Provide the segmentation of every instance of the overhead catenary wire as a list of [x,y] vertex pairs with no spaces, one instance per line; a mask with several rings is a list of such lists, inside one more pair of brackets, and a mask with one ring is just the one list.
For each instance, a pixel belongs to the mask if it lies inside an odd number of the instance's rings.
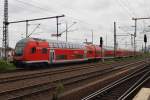
[[28,6],[30,6],[30,7],[38,9],[48,13],[49,14],[50,14],[49,9],[41,7],[37,5],[27,2],[20,0],[14,0]]
[[133,17],[130,11],[128,11],[128,9],[119,1],[121,0],[116,0],[119,6],[123,11],[122,13],[126,14],[129,18],[132,18]]
[[124,6],[128,9],[129,13],[130,11],[133,16],[137,16],[137,15],[130,4],[128,0],[123,1],[125,0],[120,0]]
[[[38,12],[38,10],[43,11],[42,14],[46,14],[44,15],[55,13],[59,13],[57,12],[51,12],[53,13],[49,12],[49,7],[48,9],[46,5],[46,8],[45,8],[41,6],[36,2],[39,2],[35,0],[31,2],[29,2],[21,0],[14,0],[20,3],[20,4],[24,6],[22,8],[28,7],[28,9],[31,9],[31,10],[28,12],[33,11],[35,10],[35,12],[37,8],[37,10]],[[84,30],[89,31],[94,28],[95,28],[96,25],[96,29],[97,30],[102,30],[98,27],[100,26],[97,26],[99,24],[95,25],[97,24],[92,24],[79,18],[75,17],[71,15],[70,15],[66,17],[74,20],[77,20],[78,22],[78,24],[83,24],[84,27],[88,27]],[[132,9],[125,7],[127,4],[128,3],[124,4],[120,3],[122,6],[123,11],[124,11],[127,16],[133,17],[134,14],[132,12],[134,11],[129,11]],[[56,9],[58,6],[59,5],[56,5]],[[79,25],[77,26],[81,26],[83,25]],[[36,8],[36,9],[32,9],[33,8]],[[66,20],[68,20],[67,18]]]
[[[149,9],[147,6],[144,6],[146,13],[143,14],[147,14],[144,16],[150,16]],[[136,2],[140,4],[141,2],[145,4],[144,5],[147,3],[145,2],[149,0],[136,0]]]
[[[25,5],[34,7],[39,9],[45,12],[48,12],[48,9],[43,8],[36,5],[35,6],[35,2],[34,4],[26,2],[20,0],[16,0],[19,2]],[[82,20],[75,18],[71,17],[67,17],[73,19],[78,20],[78,22],[86,24],[83,26],[87,25],[85,26],[90,25],[92,25]],[[91,30],[90,28],[89,30]],[[94,26],[93,27],[94,29]]]
[[[37,5],[36,6],[37,2],[34,2],[34,4],[20,0],[15,0],[25,5],[36,8],[45,12],[47,12],[47,14],[51,13],[47,10],[50,10],[48,8],[44,8]],[[70,15],[66,15],[67,18],[70,18],[76,20],[81,23],[85,23],[83,24],[90,26],[88,25],[93,26],[94,29],[96,25],[97,26],[96,24],[91,24],[85,21],[78,18],[76,18]],[[58,12],[54,12],[52,13],[56,13]],[[90,28],[89,30],[91,30]],[[98,28],[97,27],[97,29],[98,29]]]

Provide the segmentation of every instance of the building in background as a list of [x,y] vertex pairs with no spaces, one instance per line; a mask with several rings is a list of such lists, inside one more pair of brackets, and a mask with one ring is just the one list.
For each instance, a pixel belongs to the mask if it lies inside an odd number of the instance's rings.
[[0,47],[0,58],[1,60],[4,56],[4,48]]
[[[9,61],[12,60],[14,52],[14,49],[9,47],[7,50],[7,58]],[[0,47],[0,59],[3,59],[5,55],[5,53],[4,48]]]

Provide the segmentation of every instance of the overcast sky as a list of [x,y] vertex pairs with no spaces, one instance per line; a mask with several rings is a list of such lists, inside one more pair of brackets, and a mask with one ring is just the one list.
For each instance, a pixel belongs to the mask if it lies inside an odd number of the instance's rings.
[[[134,21],[130,19],[132,19],[132,17],[150,17],[150,1],[148,0],[8,0],[9,2],[9,21],[23,20],[36,18],[53,16],[60,15],[64,14],[66,16],[64,18],[60,18],[59,21],[60,25],[59,26],[59,32],[61,32],[65,30],[66,21],[70,27],[71,25],[73,26],[69,29],[70,31],[68,34],[68,41],[72,42],[76,42],[80,43],[85,42],[86,38],[90,43],[91,39],[93,29],[94,37],[94,42],[95,44],[99,44],[99,37],[102,36],[104,40],[104,45],[111,46],[113,46],[113,22],[116,21],[117,25],[117,34],[135,33],[134,32],[134,27],[131,27],[134,25]],[[50,20],[46,20],[31,22],[29,24],[29,33],[30,35],[35,28],[36,28],[39,23],[41,25],[35,30],[31,36],[32,37],[47,39],[56,40],[56,37],[51,37],[51,34],[56,34],[56,19],[48,19]],[[9,27],[9,43],[10,47],[14,47],[17,41],[21,39],[21,38],[25,38],[25,23],[19,23],[17,24],[10,24]],[[148,32],[149,28],[150,20],[142,20],[138,21],[138,34],[136,38],[138,40],[137,43],[139,48],[142,46],[142,42],[139,40],[143,40],[143,31],[147,30]],[[131,48],[131,45],[127,45],[132,43],[131,42],[130,36],[126,36],[124,37],[117,37],[117,39],[119,47],[124,48]],[[0,17],[1,15],[0,21],[1,23],[0,27],[2,26],[3,14],[3,0],[1,0],[0,3]],[[65,41],[65,33],[63,33],[59,40]],[[2,29],[0,28],[1,29],[0,40],[2,37]],[[75,21],[77,23],[73,25],[72,25]],[[2,42],[0,42],[0,47],[2,44]]]

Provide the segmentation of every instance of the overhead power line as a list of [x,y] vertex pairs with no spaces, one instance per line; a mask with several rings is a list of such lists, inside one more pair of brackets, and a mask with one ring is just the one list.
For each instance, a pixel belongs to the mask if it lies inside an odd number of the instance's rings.
[[[27,6],[31,6],[30,7],[38,9],[42,11],[47,12],[47,14],[51,14],[50,13],[49,9],[38,6],[40,5],[35,5],[35,2],[34,4],[27,2],[19,0],[15,0],[18,2],[23,4]],[[52,12],[55,13],[56,15],[56,12]]]
[[125,0],[120,0],[122,3],[128,10],[133,16],[137,16],[135,12],[132,8],[132,7],[129,2],[128,0],[123,1]]
[[42,10],[46,10],[45,11],[49,9],[46,9],[39,6],[26,2],[19,0],[15,0],[26,5],[37,8]]
[[126,8],[125,4],[124,6],[124,2],[123,4],[120,0],[116,0],[119,5],[122,9],[124,14],[128,14],[126,15],[130,17],[130,18],[134,16],[133,15],[128,9],[129,8]]

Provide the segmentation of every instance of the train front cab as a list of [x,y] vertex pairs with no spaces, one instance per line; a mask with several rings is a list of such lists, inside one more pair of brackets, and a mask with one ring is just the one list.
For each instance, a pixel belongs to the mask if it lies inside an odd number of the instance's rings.
[[25,38],[27,39],[23,39],[19,41],[16,45],[15,49],[14,62],[17,67],[28,67],[34,65],[34,66],[37,65],[42,64],[46,64],[50,61],[48,60],[49,58],[49,54],[48,43],[44,41],[31,39]]

